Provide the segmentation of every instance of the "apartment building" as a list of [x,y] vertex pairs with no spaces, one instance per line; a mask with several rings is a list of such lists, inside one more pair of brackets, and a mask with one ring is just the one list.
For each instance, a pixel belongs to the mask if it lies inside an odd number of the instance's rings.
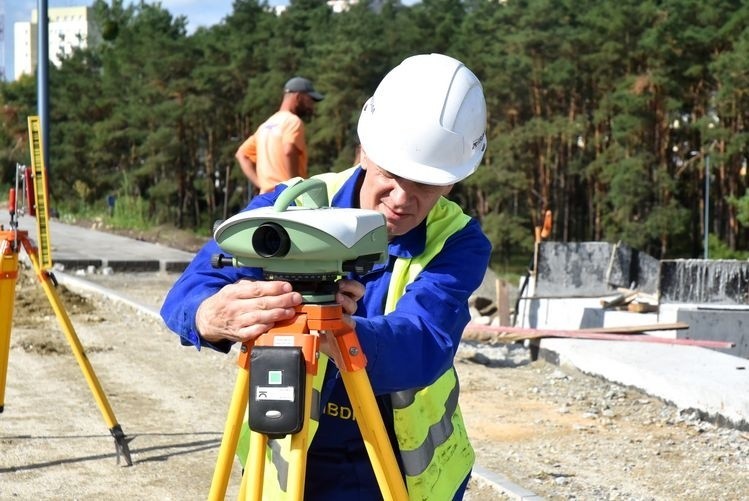
[[[99,42],[99,35],[93,19],[93,10],[89,6],[48,8],[48,49],[49,59],[52,64],[59,66],[62,60],[71,54],[75,48],[84,48]],[[16,80],[24,74],[32,74],[37,67],[38,55],[37,37],[38,33],[38,10],[33,8],[30,22],[14,22],[14,75]]]

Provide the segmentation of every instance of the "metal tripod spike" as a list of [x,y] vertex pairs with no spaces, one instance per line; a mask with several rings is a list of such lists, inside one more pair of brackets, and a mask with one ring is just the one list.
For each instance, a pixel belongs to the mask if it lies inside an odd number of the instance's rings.
[[[43,164],[38,117],[29,117],[29,132],[32,151],[32,159],[34,194],[34,200],[40,247],[35,246],[26,231],[18,230],[16,194],[18,190],[18,180],[16,189],[11,189],[9,200],[9,209],[11,218],[9,231],[0,227],[0,412],[4,411],[4,402],[16,284],[18,277],[18,265],[20,250],[24,249],[30,260],[43,289],[92,392],[103,416],[115,441],[117,465],[123,457],[127,466],[133,465],[128,443],[133,439],[126,436],[117,422],[111,407],[79,340],[68,315],[55,289],[56,283],[53,275],[49,270],[51,263],[49,231],[47,226],[48,204],[45,169]],[[31,191],[27,185],[27,194]]]

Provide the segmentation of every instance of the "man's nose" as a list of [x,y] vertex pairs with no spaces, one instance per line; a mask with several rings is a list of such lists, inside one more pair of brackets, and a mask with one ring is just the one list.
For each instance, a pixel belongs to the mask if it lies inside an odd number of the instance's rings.
[[407,204],[409,197],[409,193],[407,189],[400,183],[394,180],[393,187],[390,192],[390,197],[394,203],[401,206]]

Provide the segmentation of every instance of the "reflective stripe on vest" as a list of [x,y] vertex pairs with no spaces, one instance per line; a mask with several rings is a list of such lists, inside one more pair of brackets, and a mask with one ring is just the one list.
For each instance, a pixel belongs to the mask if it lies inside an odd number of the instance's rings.
[[[391,394],[392,401],[397,422],[402,410],[414,405],[426,408],[427,412],[422,415],[422,419],[416,424],[421,427],[411,437],[398,439],[406,475],[413,476],[420,475],[427,469],[437,447],[447,442],[454,430],[451,419],[457,408],[458,404],[459,386],[456,381],[439,381],[435,384],[453,385],[447,399],[440,408],[424,406],[420,400],[426,397],[423,393],[429,389],[403,391]],[[446,371],[440,378],[454,379],[454,371]]]

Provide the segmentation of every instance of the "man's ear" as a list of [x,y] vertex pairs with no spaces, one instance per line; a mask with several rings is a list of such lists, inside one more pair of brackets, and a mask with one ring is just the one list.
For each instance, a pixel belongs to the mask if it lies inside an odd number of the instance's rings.
[[367,170],[368,158],[365,151],[364,150],[360,145],[359,147],[359,163],[362,169],[362,170],[366,171]]

